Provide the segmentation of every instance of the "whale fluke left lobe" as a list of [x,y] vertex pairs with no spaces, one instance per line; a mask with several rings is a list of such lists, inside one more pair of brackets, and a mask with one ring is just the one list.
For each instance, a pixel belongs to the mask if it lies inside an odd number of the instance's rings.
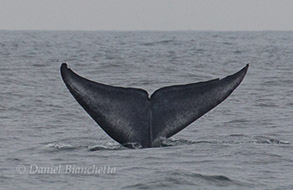
[[139,89],[131,88],[115,87],[91,81],[80,76],[75,73],[70,69],[69,70],[64,62],[61,67],[61,75],[67,87],[73,96],[77,101],[85,110],[99,125],[108,135],[121,144],[125,144],[131,142],[135,142],[140,143],[143,147],[147,147],[151,146],[150,138],[149,121],[149,112],[150,102],[146,91]]

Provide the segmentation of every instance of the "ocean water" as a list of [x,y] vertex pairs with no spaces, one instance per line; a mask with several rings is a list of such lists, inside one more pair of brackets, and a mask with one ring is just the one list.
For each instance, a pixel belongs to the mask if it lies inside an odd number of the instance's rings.
[[[293,189],[293,43],[293,32],[109,32],[0,31],[0,183],[0,189],[261,189]],[[143,88],[150,93],[161,87],[170,85],[190,83],[225,77],[236,72],[249,63],[250,67],[244,80],[228,99],[211,111],[171,138],[166,140],[160,148],[130,149],[122,147],[114,141],[96,124],[73,98],[62,81],[59,70],[62,62],[66,62],[68,66],[81,75],[92,80],[112,85]]]

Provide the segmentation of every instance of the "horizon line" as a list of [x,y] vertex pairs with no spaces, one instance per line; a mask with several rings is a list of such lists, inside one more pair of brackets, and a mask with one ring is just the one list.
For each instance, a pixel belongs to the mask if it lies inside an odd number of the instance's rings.
[[238,30],[233,29],[229,30],[209,29],[196,29],[198,30],[192,29],[177,29],[171,30],[155,29],[149,30],[151,29],[118,29],[120,30],[114,29],[101,29],[97,30],[93,29],[0,29],[0,31],[33,31],[56,32],[293,32],[293,30],[291,29],[248,29],[243,30],[237,29]]

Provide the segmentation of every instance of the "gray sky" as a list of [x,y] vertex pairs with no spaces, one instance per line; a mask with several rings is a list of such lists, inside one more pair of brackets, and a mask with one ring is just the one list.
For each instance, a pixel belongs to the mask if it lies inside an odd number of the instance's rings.
[[16,30],[20,29],[39,30],[293,30],[293,0],[0,0],[0,29]]

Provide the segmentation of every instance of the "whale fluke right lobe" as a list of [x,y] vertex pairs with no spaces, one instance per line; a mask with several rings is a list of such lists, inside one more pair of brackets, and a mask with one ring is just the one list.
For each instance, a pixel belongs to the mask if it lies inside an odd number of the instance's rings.
[[240,84],[244,77],[248,69],[248,65],[240,71],[234,74],[220,80],[216,79],[208,81],[184,85],[180,85],[165,87],[155,91],[151,98],[152,112],[152,124],[156,127],[153,127],[153,138],[164,137],[168,138],[172,136],[209,111],[215,107],[227,98],[236,88]]

